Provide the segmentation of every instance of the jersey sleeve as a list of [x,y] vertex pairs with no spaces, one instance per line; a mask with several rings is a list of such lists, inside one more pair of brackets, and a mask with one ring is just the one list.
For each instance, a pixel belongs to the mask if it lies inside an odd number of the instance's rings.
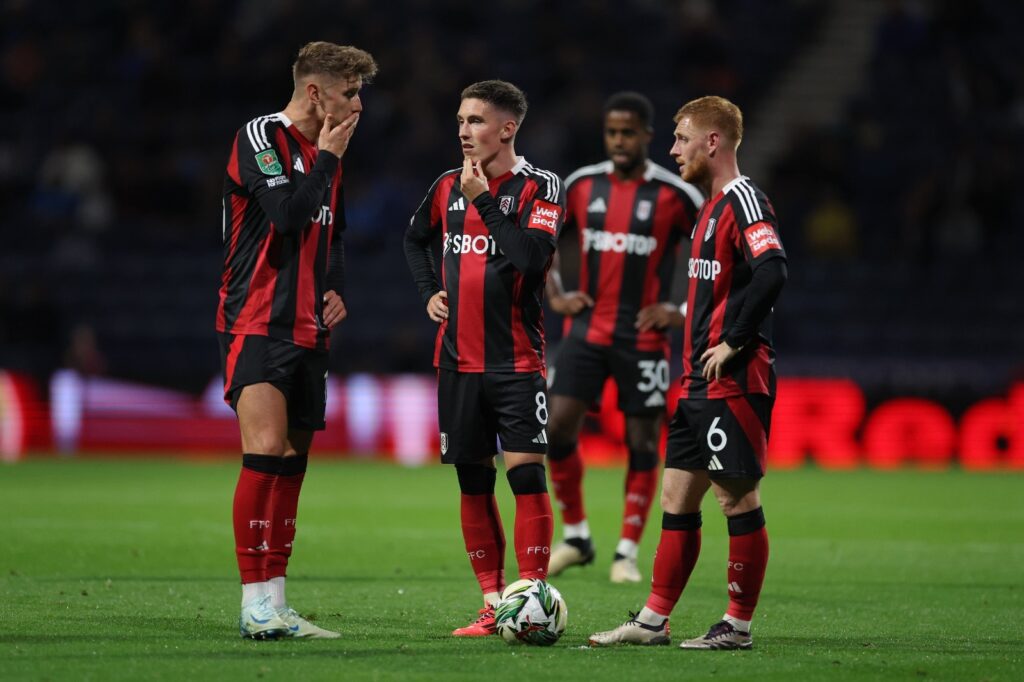
[[742,252],[745,259],[752,268],[757,268],[761,263],[774,258],[786,258],[786,254],[779,235],[778,223],[773,208],[764,195],[748,187],[737,189],[733,198],[736,220],[738,246]]
[[441,289],[430,244],[442,222],[442,210],[444,198],[439,195],[442,181],[449,174],[445,174],[436,180],[411,218],[404,236],[404,248],[407,262],[422,299],[425,304]]
[[278,124],[254,119],[239,131],[237,137],[238,184],[249,195],[259,200],[265,195],[274,191],[291,193],[291,183],[282,160],[286,155],[278,147],[274,131]]
[[552,172],[543,171],[539,174],[544,179],[538,179],[538,186],[532,197],[528,200],[520,215],[520,227],[527,230],[529,234],[542,235],[552,246],[556,245],[559,232],[566,218],[566,198],[564,186],[560,178]]
[[340,158],[325,150],[319,151],[314,165],[299,190],[295,191],[288,174],[290,170],[282,160],[286,150],[278,149],[275,132],[281,123],[264,118],[251,121],[237,135],[232,159],[229,166],[229,174],[243,192],[256,200],[269,217],[276,231],[283,234],[299,232],[308,225],[319,208],[331,180],[340,165]]

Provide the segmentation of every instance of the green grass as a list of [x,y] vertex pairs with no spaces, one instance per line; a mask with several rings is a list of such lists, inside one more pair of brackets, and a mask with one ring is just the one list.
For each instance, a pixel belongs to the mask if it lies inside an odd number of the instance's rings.
[[[829,472],[813,470],[771,473],[762,489],[773,554],[754,627],[755,649],[749,652],[683,652],[674,647],[595,649],[583,647],[588,633],[616,625],[645,600],[648,585],[620,586],[607,582],[608,563],[617,537],[623,472],[612,469],[587,471],[588,510],[599,553],[597,563],[553,580],[569,606],[569,628],[553,649],[509,647],[499,639],[460,641],[447,635],[473,615],[480,599],[461,544],[454,471],[439,466],[413,470],[383,464],[313,461],[300,504],[299,532],[289,577],[289,602],[322,625],[343,631],[342,640],[255,643],[239,639],[236,628],[239,598],[230,523],[230,505],[238,463],[137,460],[75,461],[44,459],[0,467],[3,543],[0,553],[0,680],[214,679],[484,679],[497,673],[509,679],[665,680],[669,679],[764,680],[851,679],[1018,680],[1024,673],[1021,614],[1024,603],[1024,477],[1010,474]],[[676,639],[701,632],[725,610],[725,524],[708,498],[701,560],[671,621]],[[649,577],[660,517],[657,510],[641,549],[641,569]],[[498,478],[507,529],[513,516],[507,486]]]

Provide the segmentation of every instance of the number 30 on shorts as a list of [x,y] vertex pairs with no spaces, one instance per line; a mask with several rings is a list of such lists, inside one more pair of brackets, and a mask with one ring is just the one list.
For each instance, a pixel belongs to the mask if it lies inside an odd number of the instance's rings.
[[548,410],[546,402],[546,394],[542,391],[538,391],[535,397],[536,409],[536,418],[541,425],[546,425],[548,420]]
[[669,365],[667,360],[642,360],[638,361],[638,368],[641,374],[643,380],[637,383],[637,389],[642,392],[646,393],[656,389],[662,392],[667,391],[669,386]]

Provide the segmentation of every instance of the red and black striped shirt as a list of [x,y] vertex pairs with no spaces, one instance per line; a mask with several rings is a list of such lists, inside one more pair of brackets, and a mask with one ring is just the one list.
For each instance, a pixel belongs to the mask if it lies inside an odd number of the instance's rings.
[[730,182],[701,208],[694,230],[688,267],[689,282],[683,352],[683,369],[681,398],[722,398],[750,394],[775,395],[776,378],[774,366],[775,354],[771,338],[772,313],[768,312],[753,338],[726,366],[722,378],[708,382],[702,375],[701,357],[706,350],[724,341],[740,313],[754,270],[769,259],[787,258],[780,239],[774,209],[764,193],[742,175]]
[[[309,348],[327,349],[330,331],[322,324],[323,295],[328,288],[329,251],[340,252],[344,219],[341,163],[335,155],[317,150],[282,112],[256,118],[245,125],[236,135],[228,162],[224,185],[223,222],[224,265],[216,323],[217,331],[233,334],[269,336]],[[333,258],[332,281],[338,274],[340,259]]]
[[[545,371],[543,314],[542,307],[546,278],[564,215],[564,195],[561,180],[552,172],[536,169],[521,158],[510,171],[489,181],[489,191],[470,203],[460,191],[461,168],[450,170],[436,180],[411,220],[405,239],[407,258],[424,303],[440,290],[447,290],[449,315],[438,330],[434,355],[434,366],[466,373]],[[439,286],[429,246],[439,232],[442,239],[442,281]]]
[[641,180],[621,180],[614,175],[612,161],[579,168],[566,179],[567,205],[566,228],[576,227],[581,251],[579,288],[594,298],[594,306],[565,321],[565,334],[596,345],[613,345],[641,350],[657,350],[667,346],[667,336],[663,330],[636,331],[635,322],[639,309],[669,298],[680,238],[689,234],[703,197],[698,189],[662,167],[649,161]]

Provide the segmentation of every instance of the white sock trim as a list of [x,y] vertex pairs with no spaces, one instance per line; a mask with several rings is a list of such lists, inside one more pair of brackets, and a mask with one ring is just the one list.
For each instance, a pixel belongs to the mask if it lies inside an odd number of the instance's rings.
[[574,539],[576,538],[585,540],[591,537],[589,526],[587,520],[585,519],[580,522],[575,524],[567,524],[563,526],[564,539]]
[[630,559],[636,560],[638,555],[638,544],[630,539],[624,538],[620,539],[616,548],[616,553]]
[[728,614],[724,614],[722,619],[730,623],[738,631],[749,633],[752,621],[748,620],[741,620]]
[[660,614],[644,606],[636,618],[640,622],[647,625],[659,626],[670,616],[666,615]]

